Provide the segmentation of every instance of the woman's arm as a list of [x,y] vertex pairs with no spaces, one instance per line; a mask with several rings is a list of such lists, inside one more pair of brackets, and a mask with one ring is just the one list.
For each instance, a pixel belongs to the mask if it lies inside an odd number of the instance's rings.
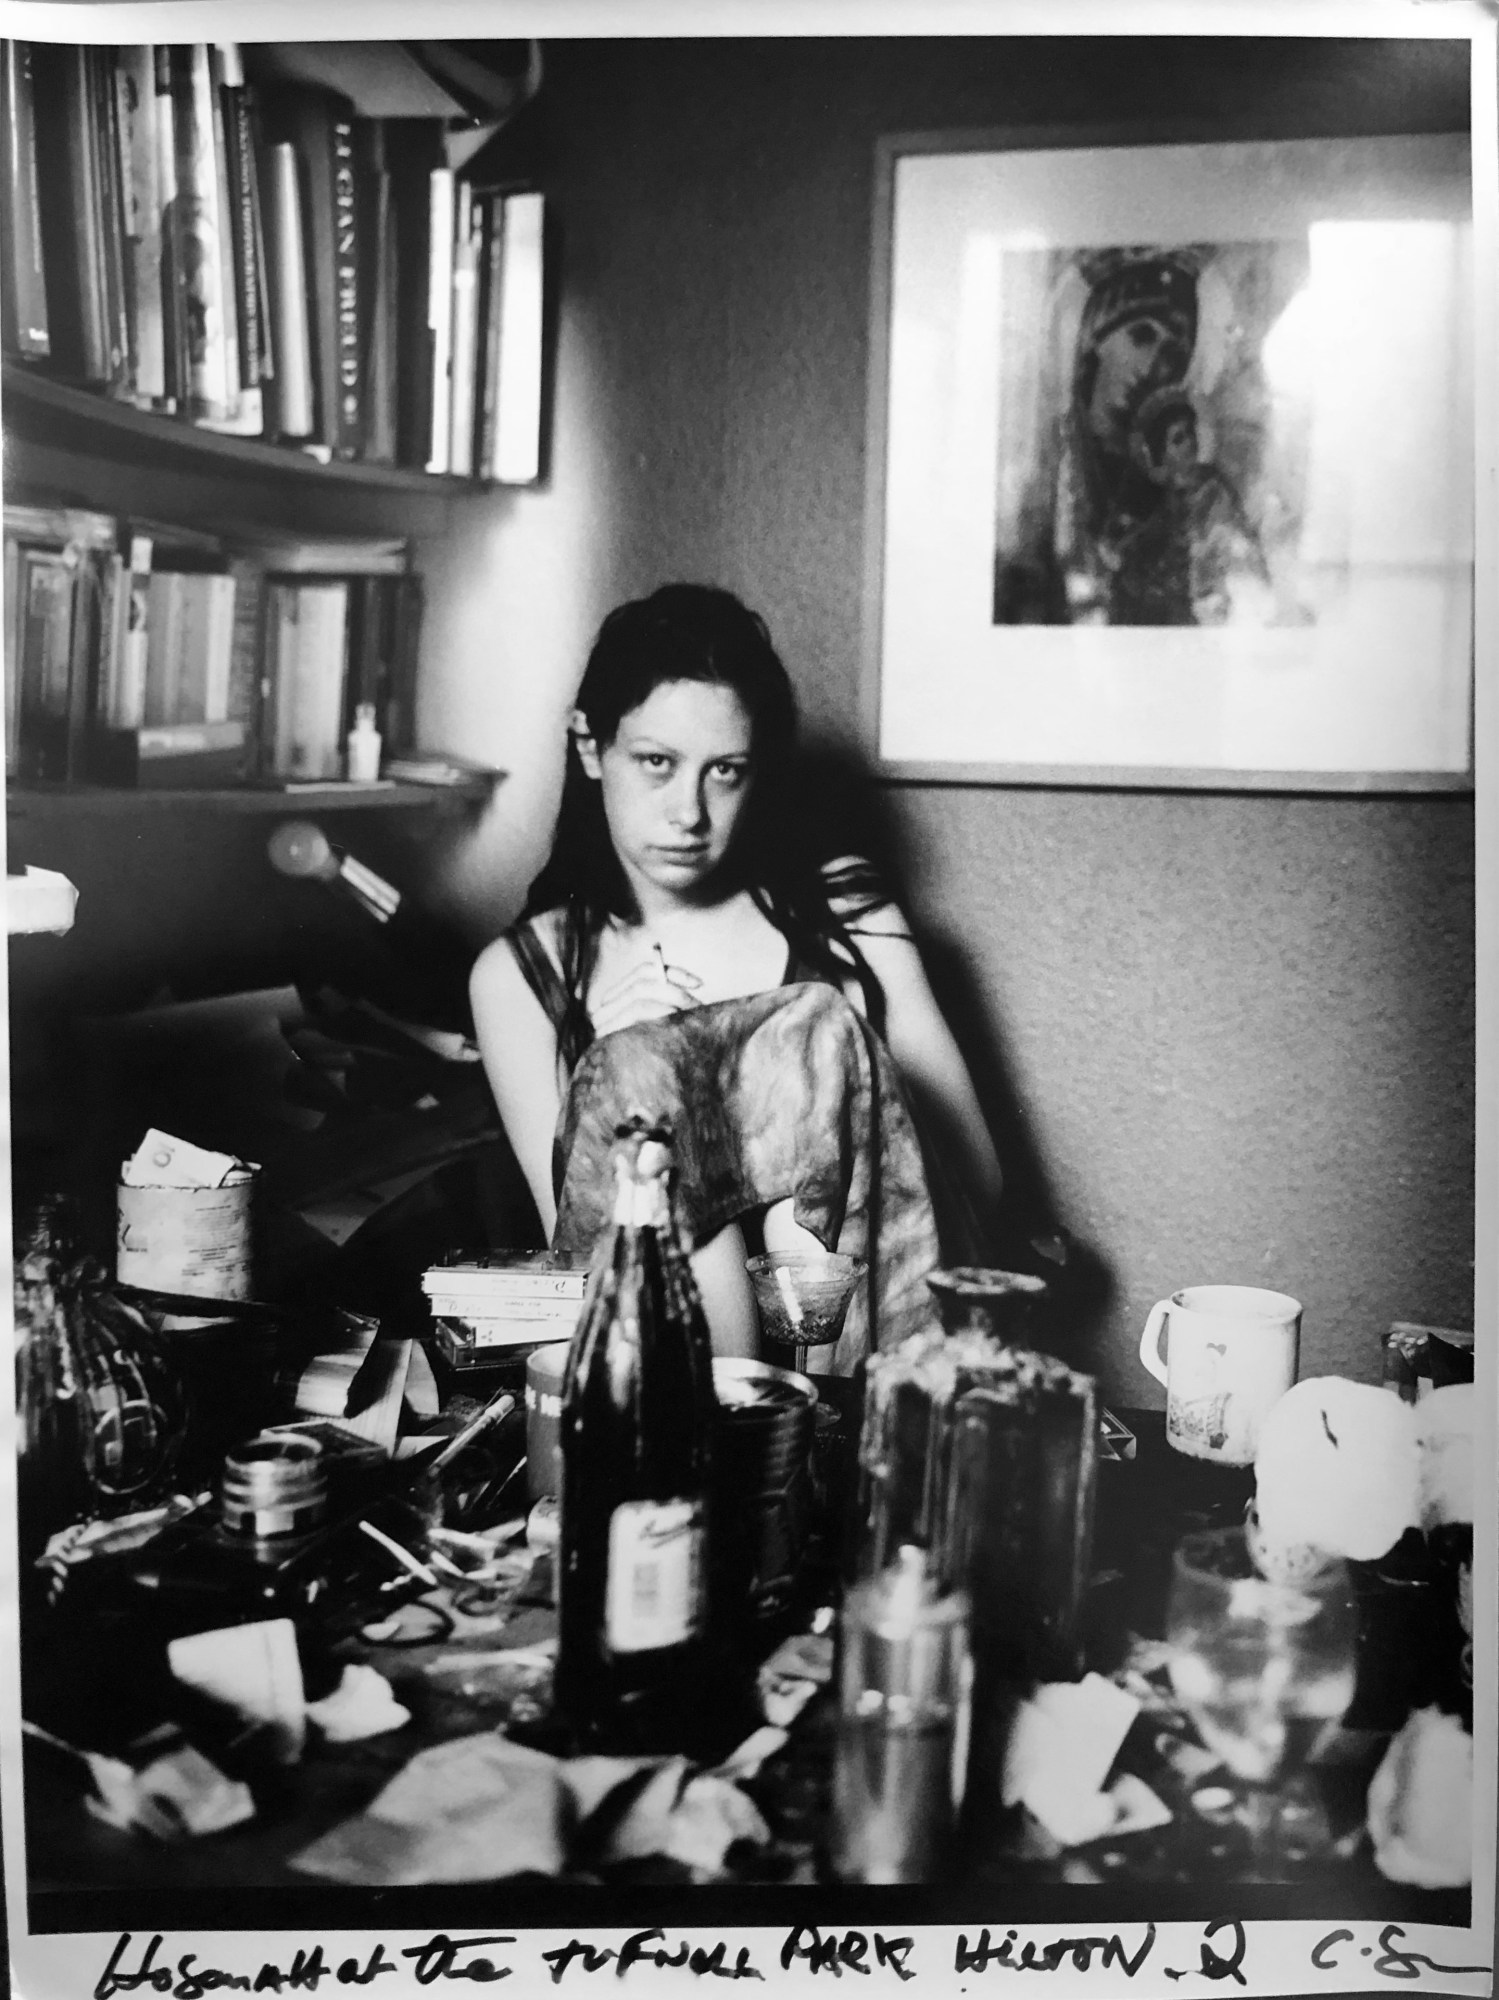
[[556,1223],[556,1204],[552,1181],[552,1146],[561,1107],[556,1032],[527,982],[508,942],[502,937],[486,947],[475,963],[470,980],[470,996],[477,1037],[488,1079],[510,1143],[532,1194],[547,1239],[550,1243]]
[[859,914],[849,926],[886,996],[886,1042],[900,1072],[937,1140],[957,1148],[962,1180],[980,1218],[991,1217],[1002,1192],[1002,1169],[965,1062],[933,995],[904,915],[893,903],[884,902]]

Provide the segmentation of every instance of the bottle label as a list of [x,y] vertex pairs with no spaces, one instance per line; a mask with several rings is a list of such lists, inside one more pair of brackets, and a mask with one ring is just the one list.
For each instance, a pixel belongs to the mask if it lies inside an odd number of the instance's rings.
[[610,1522],[608,1576],[605,1616],[607,1645],[615,1652],[628,1653],[674,1646],[698,1634],[704,1622],[703,1508],[699,1502],[684,1499],[666,1502],[630,1502],[615,1509]]

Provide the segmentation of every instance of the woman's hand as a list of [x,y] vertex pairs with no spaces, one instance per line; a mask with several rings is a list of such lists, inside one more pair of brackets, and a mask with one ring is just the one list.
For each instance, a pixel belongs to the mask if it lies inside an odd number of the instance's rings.
[[698,1003],[695,996],[702,982],[683,968],[669,965],[657,948],[607,985],[589,995],[589,1014],[599,1038],[641,1022],[666,1018]]

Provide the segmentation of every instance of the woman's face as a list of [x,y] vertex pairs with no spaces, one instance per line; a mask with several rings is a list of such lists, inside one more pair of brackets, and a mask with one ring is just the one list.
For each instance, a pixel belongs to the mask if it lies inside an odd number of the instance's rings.
[[612,742],[600,748],[586,732],[586,720],[575,717],[576,740],[585,772],[601,784],[602,802],[613,844],[643,916],[699,898],[729,851],[749,798],[753,773],[751,720],[737,692],[720,684],[670,680],[657,686],[643,703],[623,717]]

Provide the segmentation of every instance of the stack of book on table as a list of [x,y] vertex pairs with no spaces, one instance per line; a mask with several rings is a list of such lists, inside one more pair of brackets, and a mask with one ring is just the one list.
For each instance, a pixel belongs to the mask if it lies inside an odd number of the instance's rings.
[[411,742],[422,591],[405,537],[299,536],[258,527],[191,529],[62,506],[4,507],[4,645],[8,705],[7,772],[20,780],[205,787],[251,779],[319,781],[342,776],[344,741],[356,707],[369,702],[392,749]]
[[435,1321],[439,1348],[454,1367],[480,1366],[504,1358],[504,1350],[570,1340],[579,1319],[587,1283],[587,1269],[568,1267],[549,1252],[499,1252],[440,1264],[426,1270],[421,1281]]
[[465,147],[492,132],[535,88],[535,76],[510,77],[448,43],[71,46],[0,42],[0,162],[9,226],[0,236],[4,349],[21,362],[131,404],[229,435],[275,439],[328,460],[355,460],[518,484],[539,477],[542,364],[543,197],[533,190],[489,187]]

